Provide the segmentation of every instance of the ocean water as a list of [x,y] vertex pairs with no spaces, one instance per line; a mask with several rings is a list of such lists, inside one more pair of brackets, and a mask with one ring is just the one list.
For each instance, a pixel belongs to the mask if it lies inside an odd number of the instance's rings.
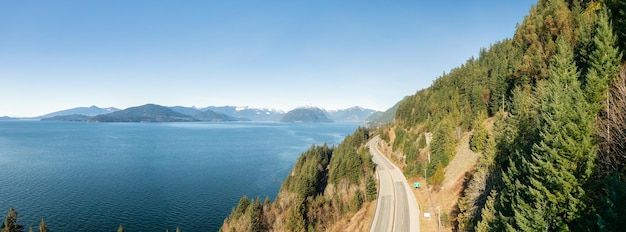
[[0,121],[0,214],[3,219],[10,206],[16,208],[19,214],[18,223],[36,228],[41,218],[45,219],[51,231],[115,231],[121,223],[127,231],[173,231],[177,226],[183,231],[217,231],[225,218],[243,195],[250,197],[269,197],[273,201],[284,179],[301,153],[314,144],[338,144],[348,135],[353,133],[359,124],[330,123],[326,124],[294,124],[243,122],[221,123],[94,123],[20,121]]

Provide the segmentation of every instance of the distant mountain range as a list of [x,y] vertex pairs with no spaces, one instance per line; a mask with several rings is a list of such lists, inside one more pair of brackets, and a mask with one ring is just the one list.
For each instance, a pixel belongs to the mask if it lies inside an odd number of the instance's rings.
[[366,122],[368,126],[373,127],[379,126],[387,124],[390,124],[394,122],[395,115],[398,108],[401,103],[409,97],[410,96],[405,96],[404,99],[396,103],[395,105],[383,112],[378,111],[378,112],[372,114],[364,121]]
[[203,111],[202,111],[195,114],[192,116],[195,118],[202,121],[250,121],[247,119],[242,119],[233,117],[222,113],[218,113],[208,109]]
[[78,114],[72,114],[70,115],[60,115],[47,118],[42,118],[41,121],[88,121],[94,116],[89,116]]
[[283,122],[297,123],[300,122],[310,123],[327,122],[332,122],[334,121],[328,118],[325,111],[319,108],[313,107],[304,107],[302,108],[297,108],[286,113],[280,121]]
[[197,119],[201,121],[250,121],[246,118],[240,118],[230,115],[218,112],[216,112],[206,108],[202,109],[191,107],[175,106],[173,107],[167,107],[175,111],[184,114],[192,116]]
[[327,110],[317,107],[300,107],[286,113],[282,111],[273,109],[247,107],[225,106],[213,106],[202,108],[178,106],[168,107],[152,104],[147,104],[142,106],[132,107],[124,110],[120,110],[116,108],[100,108],[96,106],[74,108],[51,113],[30,119],[39,119],[47,121],[81,121],[104,122],[175,122],[198,121],[278,121],[301,122],[364,122],[369,117],[378,111],[355,106],[347,109],[335,110]]
[[51,117],[59,116],[76,115],[93,116],[110,113],[115,112],[120,110],[118,109],[113,107],[105,108],[100,108],[96,106],[91,106],[89,107],[78,107],[51,113],[37,117],[33,118],[34,119],[53,118]]
[[218,113],[221,113],[232,116],[236,118],[243,118],[248,119],[252,121],[279,121],[283,117],[285,113],[279,110],[262,108],[243,107],[229,106],[221,106],[219,107],[215,106],[211,106],[203,109],[208,109]]
[[348,122],[363,122],[369,117],[377,111],[375,110],[362,108],[362,107],[355,106],[347,109],[335,110],[330,110],[326,112],[329,118],[335,121]]
[[163,106],[152,104],[147,104],[140,106],[127,108],[127,109],[105,114],[93,116],[87,121],[96,122],[183,122],[200,121],[192,116],[177,112],[169,108]]

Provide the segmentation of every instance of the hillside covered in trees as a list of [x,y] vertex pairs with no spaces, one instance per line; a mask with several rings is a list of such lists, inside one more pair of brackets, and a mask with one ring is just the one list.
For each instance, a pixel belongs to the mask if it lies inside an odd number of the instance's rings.
[[[362,209],[376,198],[376,184],[374,174],[374,166],[369,152],[364,145],[369,138],[369,130],[365,128],[358,128],[354,134],[348,137],[337,147],[330,147],[326,145],[313,146],[299,157],[291,173],[284,181],[274,203],[267,197],[262,202],[260,198],[249,198],[245,196],[240,199],[239,203],[224,222],[221,231],[326,231],[333,230],[333,225],[339,221],[349,218]],[[361,224],[365,229],[369,228],[369,224]]]
[[[403,100],[398,107],[394,122],[380,128],[381,137],[392,145],[394,151],[402,153],[405,175],[423,177],[425,168],[431,184],[440,184],[447,165],[454,158],[457,144],[464,133],[471,133],[470,146],[480,157],[474,170],[468,177],[457,209],[454,226],[461,231],[616,231],[626,218],[626,77],[622,55],[626,45],[626,1],[610,0],[601,1],[573,0],[539,0],[518,27],[513,37],[495,43],[488,48],[480,50],[479,57],[471,57],[467,62],[436,79],[432,85]],[[428,147],[431,163],[423,158],[427,137],[432,138]],[[484,127],[488,118],[494,122],[491,128]]]

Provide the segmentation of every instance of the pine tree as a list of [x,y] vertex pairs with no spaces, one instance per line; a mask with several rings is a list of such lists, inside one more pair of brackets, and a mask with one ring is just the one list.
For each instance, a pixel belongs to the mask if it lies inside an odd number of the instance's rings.
[[441,162],[438,162],[436,166],[436,168],[432,176],[428,180],[429,184],[436,186],[442,184],[444,180],[444,168],[445,170],[444,164],[443,166]]
[[592,143],[593,131],[593,117],[585,100],[578,81],[578,73],[573,60],[573,54],[569,45],[565,40],[558,40],[557,45],[557,52],[551,64],[549,71],[550,79],[538,87],[538,103],[540,107],[540,119],[538,127],[540,142],[534,144],[529,159],[523,159],[527,162],[522,165],[526,181],[526,189],[513,206],[517,227],[523,230],[550,229],[560,230],[569,228],[568,224],[581,217],[581,213],[585,206],[582,200],[585,193],[582,187],[591,174],[595,158],[596,146]]
[[264,206],[270,206],[271,204],[271,202],[269,196],[266,195],[263,205]]
[[613,149],[610,147],[623,146],[623,140],[618,136],[623,129],[617,128],[617,133],[615,133],[615,125],[619,125],[619,119],[623,114],[619,108],[623,107],[623,103],[620,102],[620,89],[625,88],[620,83],[621,77],[617,78],[621,67],[620,66],[621,54],[616,45],[617,39],[612,32],[606,11],[603,10],[599,13],[597,30],[594,39],[594,47],[595,49],[590,58],[592,63],[592,71],[588,77],[591,80],[596,79],[601,81],[602,85],[592,98],[594,106],[594,110],[599,111],[599,116],[597,135],[601,138],[600,143],[601,147],[599,160],[603,163],[599,167],[598,174],[602,176],[607,175],[613,172],[610,168],[621,166],[620,162],[616,162],[615,157],[619,157],[620,152]]
[[39,232],[48,232],[47,224],[45,222],[43,218],[42,217],[39,227]]
[[242,215],[244,214],[247,208],[250,203],[247,197],[247,196],[244,195],[240,200],[236,208],[233,209],[233,212],[231,212],[231,216],[233,219],[237,219]]
[[479,112],[475,119],[473,123],[473,133],[470,139],[470,147],[472,151],[479,153],[484,151],[488,132],[487,131],[483,124],[486,118],[486,114],[483,111]]
[[497,194],[496,190],[492,190],[486,201],[485,206],[482,210],[480,215],[481,221],[475,226],[475,231],[481,232],[496,231],[497,227],[494,224],[497,218],[497,213],[495,209],[495,201]]
[[251,230],[254,231],[258,231],[261,229],[262,219],[262,215],[261,210],[262,210],[261,206],[261,202],[259,197],[257,197],[257,199],[252,201],[249,205],[247,210],[246,211],[246,215],[250,218]]
[[491,188],[499,189],[495,208],[499,215],[495,220],[495,224],[500,226],[495,230],[515,230],[514,212],[512,204],[516,204],[519,193],[524,193],[528,191],[526,188],[531,184],[528,181],[526,168],[531,150],[534,143],[538,141],[536,129],[538,122],[538,107],[535,103],[529,85],[525,85],[514,88],[510,114],[500,114],[494,125],[495,134],[497,135],[497,147],[494,159],[495,170],[493,172],[498,175],[496,183],[492,184]]
[[[593,49],[593,38],[595,23],[595,13],[586,13],[594,11],[595,7],[588,7],[584,9],[579,3],[575,3],[572,10],[575,23],[576,27],[578,31],[576,40],[578,40],[574,48],[575,58],[582,78],[587,76],[588,71],[589,67],[589,58],[591,53]],[[586,79],[581,79],[582,85],[585,86],[586,84]]]
[[306,223],[304,216],[305,215],[307,215],[302,212],[304,209],[304,204],[296,204],[290,206],[287,214],[286,227],[289,231],[303,231],[307,228]]
[[609,84],[618,73],[620,68],[619,64],[621,59],[621,55],[618,48],[616,46],[616,36],[614,36],[606,11],[604,9],[599,12],[595,34],[593,41],[593,50],[591,53],[589,60],[589,69],[586,77],[585,86],[585,92],[587,100],[594,108],[596,112],[600,110],[607,97],[607,93]]
[[364,199],[362,191],[359,189],[357,189],[354,194],[351,200],[350,201],[350,207],[353,212],[357,211],[361,208],[363,203],[364,203]]
[[375,200],[377,195],[376,183],[372,175],[368,175],[367,180],[366,186],[367,200],[370,201]]
[[15,209],[11,207],[8,212],[1,229],[0,231],[3,232],[22,232],[23,230],[23,225],[17,224],[18,217],[18,213]]
[[618,45],[622,51],[626,51],[626,1],[620,0],[615,0],[611,1],[605,1],[611,5],[611,17],[613,20],[614,27],[613,28],[618,38]]
[[455,126],[454,119],[450,118],[445,118],[447,119],[442,120],[438,127],[433,133],[433,137],[431,143],[430,143],[433,161],[432,160],[431,166],[428,171],[429,171],[428,176],[432,176],[435,169],[435,165],[440,162],[445,167],[454,156],[456,151],[456,141],[454,132],[455,130]]
[[533,107],[538,113],[536,122],[530,124],[522,120],[518,121],[517,130],[530,139],[531,143],[517,142],[521,137],[515,137],[510,143],[515,146],[510,152],[509,161],[506,165],[502,177],[503,188],[501,192],[498,204],[503,217],[498,219],[506,229],[529,231],[562,230],[569,230],[569,225],[580,217],[585,208],[583,201],[586,192],[582,188],[591,174],[597,148],[593,142],[593,114],[590,110],[578,80],[579,76],[573,57],[573,51],[567,39],[558,39],[557,49],[548,69],[548,79],[538,83],[533,100]]
[[124,232],[124,229],[122,225],[119,226],[117,231],[120,232]]

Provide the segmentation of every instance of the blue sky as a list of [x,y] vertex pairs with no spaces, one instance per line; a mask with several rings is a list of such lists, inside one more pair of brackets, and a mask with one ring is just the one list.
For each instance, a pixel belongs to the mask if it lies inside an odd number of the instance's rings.
[[172,106],[176,105],[201,107],[227,105],[265,107],[287,110],[304,105],[315,105],[330,109],[346,108],[357,105],[384,111],[406,96],[428,86],[441,74],[465,62],[469,57],[477,55],[480,48],[513,36],[516,24],[521,22],[535,1],[323,1],[103,1],[56,1],[0,1],[0,116],[35,116],[59,110],[82,106],[116,107],[123,108],[150,103]]

